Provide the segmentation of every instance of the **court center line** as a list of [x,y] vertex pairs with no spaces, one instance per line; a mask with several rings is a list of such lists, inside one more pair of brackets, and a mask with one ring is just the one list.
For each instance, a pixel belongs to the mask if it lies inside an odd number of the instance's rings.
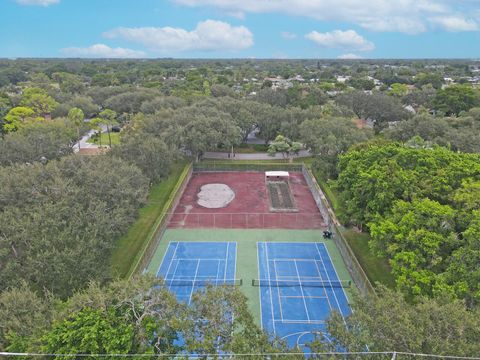
[[234,266],[233,273],[234,285],[235,283],[235,279],[237,278],[236,274],[237,260],[237,242],[233,242],[234,246]]
[[[321,280],[321,281],[325,281],[322,276],[320,270],[318,266],[318,261],[322,262],[322,266],[323,265],[323,261],[321,260],[321,256],[319,253],[320,259],[320,260],[313,259],[319,276]],[[325,288],[324,286],[323,291],[327,300],[330,311],[330,313],[333,309],[327,291],[326,286]],[[318,249],[317,247],[317,251],[318,253]]]
[[[279,304],[280,312],[280,316],[281,320],[283,320],[283,310],[281,301],[280,288],[281,287],[277,287],[277,295]],[[275,272],[275,280],[278,280],[278,276],[276,264],[275,259],[273,263],[273,264]]]
[[178,266],[180,262],[179,260],[175,260],[176,262],[175,268],[171,278],[169,280],[173,281],[172,282],[172,285],[171,283],[168,287],[170,291],[172,286],[174,280],[175,280],[176,272],[178,268]]
[[310,319],[306,302],[303,290],[303,285],[302,287],[300,276],[297,265],[296,261],[294,261],[295,267],[297,274],[298,279],[300,283],[300,289],[304,305],[307,317],[307,320],[310,321]]
[[[330,283],[330,287],[333,294],[334,298],[336,302],[340,313],[345,324],[345,321],[342,309],[338,300],[335,290],[332,285],[330,277],[326,268],[325,264],[322,259],[322,262],[322,264],[326,274],[328,282]],[[319,249],[317,243],[315,243],[316,248],[321,258],[321,254]],[[333,267],[333,263],[329,263],[331,264],[329,265]]]
[[195,269],[195,274],[192,287],[189,298],[188,305],[190,305],[192,297],[195,287],[195,283],[197,276],[199,267],[201,260],[202,259],[198,259],[197,262],[196,271]]
[[226,279],[227,267],[228,263],[229,251],[229,242],[227,242],[227,246],[225,258],[224,269],[224,273],[223,280],[225,284]]
[[217,269],[215,277],[215,284],[217,287],[219,279],[220,265],[222,261],[222,260],[218,259],[220,260],[217,260]]

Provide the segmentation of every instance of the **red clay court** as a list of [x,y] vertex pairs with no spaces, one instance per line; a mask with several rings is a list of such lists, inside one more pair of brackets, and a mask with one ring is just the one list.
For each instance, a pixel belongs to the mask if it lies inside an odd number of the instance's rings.
[[[318,209],[303,175],[301,172],[290,172],[289,186],[297,211],[293,212],[270,212],[270,202],[266,184],[264,172],[194,172],[170,220],[168,227],[173,228],[218,228],[257,229],[261,228],[298,229],[317,229],[325,227],[325,223]],[[201,206],[197,202],[202,186],[209,184],[225,184],[233,190],[235,197],[224,208],[209,208]]]

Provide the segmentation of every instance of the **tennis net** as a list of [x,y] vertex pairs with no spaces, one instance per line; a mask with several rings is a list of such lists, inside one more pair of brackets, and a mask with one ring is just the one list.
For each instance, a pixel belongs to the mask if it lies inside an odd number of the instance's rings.
[[342,288],[346,288],[351,287],[351,280],[338,280],[334,281],[324,280],[315,280],[309,279],[301,280],[303,279],[293,280],[288,280],[266,279],[252,279],[252,286],[256,286],[265,287],[263,286],[272,287],[300,287],[298,286],[307,287],[319,287]]
[[218,286],[240,286],[244,283],[242,279],[226,279],[220,278],[222,279],[211,278],[203,279],[174,279],[170,280],[168,279],[164,280],[165,286],[205,286],[209,285]]

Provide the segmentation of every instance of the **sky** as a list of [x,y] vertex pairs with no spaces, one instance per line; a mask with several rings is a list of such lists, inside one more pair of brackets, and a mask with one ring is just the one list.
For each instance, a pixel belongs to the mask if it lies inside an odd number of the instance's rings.
[[480,0],[0,0],[0,58],[26,57],[143,58],[359,58],[480,58]]

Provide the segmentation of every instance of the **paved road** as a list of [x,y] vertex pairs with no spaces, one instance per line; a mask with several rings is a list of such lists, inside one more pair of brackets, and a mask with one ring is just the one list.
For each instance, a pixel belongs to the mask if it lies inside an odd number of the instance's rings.
[[[227,152],[205,152],[202,158],[213,159],[222,159],[245,160],[266,160],[279,159],[283,159],[282,153],[278,153],[274,155],[276,156],[271,156],[267,153],[263,153],[243,154],[236,153],[234,158],[228,156],[231,154]],[[308,157],[312,154],[307,150],[300,150],[298,157]]]

